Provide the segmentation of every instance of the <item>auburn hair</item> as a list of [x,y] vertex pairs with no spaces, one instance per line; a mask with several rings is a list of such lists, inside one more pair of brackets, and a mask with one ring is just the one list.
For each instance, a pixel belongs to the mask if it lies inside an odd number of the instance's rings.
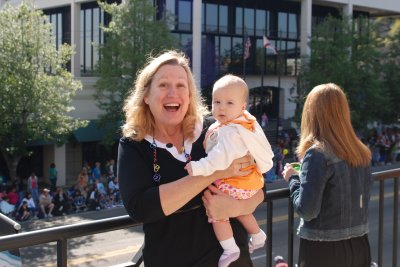
[[156,57],[149,57],[147,63],[141,71],[139,71],[133,88],[125,101],[123,109],[126,121],[122,128],[122,135],[136,141],[142,141],[147,134],[154,134],[155,122],[153,115],[148,106],[143,100],[148,93],[154,76],[161,66],[168,65],[177,65],[183,67],[187,75],[189,91],[189,105],[188,110],[183,120],[182,127],[184,136],[190,140],[194,139],[194,131],[196,122],[202,121],[204,115],[209,113],[198,91],[189,65],[189,61],[182,52],[170,50],[163,53]]
[[338,157],[346,161],[352,166],[365,166],[370,164],[371,154],[369,148],[360,141],[355,132],[351,123],[351,119],[350,110],[347,98],[343,91],[338,85],[331,83],[319,85],[313,88],[308,95],[304,104],[301,122],[301,127],[300,140],[297,149],[297,154],[299,158],[303,158],[307,150],[314,145],[324,150],[328,150],[332,152]]

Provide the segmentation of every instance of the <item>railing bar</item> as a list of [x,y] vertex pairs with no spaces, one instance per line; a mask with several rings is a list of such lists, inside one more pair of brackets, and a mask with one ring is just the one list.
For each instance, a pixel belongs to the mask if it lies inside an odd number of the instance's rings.
[[384,213],[384,182],[385,181],[381,180],[379,182],[379,226],[378,245],[378,266],[382,266],[383,256],[383,233]]
[[266,227],[267,235],[267,244],[266,251],[267,249],[266,256],[266,266],[268,267],[272,267],[272,244],[273,240],[272,237],[273,209],[273,203],[272,201],[268,199],[267,202],[267,223]]
[[288,215],[288,266],[294,266],[293,252],[294,240],[294,230],[293,232],[294,226],[294,213],[293,204],[290,197],[289,196]]
[[141,247],[136,253],[132,259],[132,260],[130,261],[134,263],[133,267],[139,267],[140,265],[143,261],[143,254],[144,242]]
[[114,217],[95,221],[85,222],[77,224],[54,227],[47,229],[43,229],[0,237],[0,251],[32,246],[57,241],[60,236],[68,236],[69,239],[79,237],[91,235],[105,232],[105,230],[110,231],[118,230],[141,225],[143,223],[135,223],[127,214],[122,216]]
[[67,267],[67,239],[65,238],[61,238],[63,239],[57,240],[57,266],[60,267]]
[[5,215],[1,213],[0,214],[0,219],[7,223],[8,224],[13,228],[14,228],[15,232],[18,233],[18,232],[21,228],[21,225]]
[[399,196],[399,177],[395,178],[394,179],[394,185],[393,214],[393,245],[392,249],[393,249],[392,265],[393,267],[397,267],[397,255],[398,249],[397,251],[398,243],[398,222]]

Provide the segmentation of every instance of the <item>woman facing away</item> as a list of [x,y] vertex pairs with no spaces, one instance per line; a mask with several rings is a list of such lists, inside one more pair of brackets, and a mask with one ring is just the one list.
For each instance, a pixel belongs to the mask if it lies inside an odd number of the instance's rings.
[[357,137],[351,123],[350,110],[346,96],[340,87],[332,83],[315,86],[308,95],[305,102],[302,115],[300,141],[296,152],[301,161],[301,168],[299,172],[295,171],[291,164],[286,164],[283,174],[285,180],[289,182],[291,198],[295,209],[301,218],[297,233],[300,238],[299,256],[298,263],[299,267],[337,267],[366,267],[371,265],[370,247],[368,237],[368,208],[370,197],[370,189],[373,182],[370,165],[371,159],[371,152]]
[[[219,170],[208,176],[189,176],[184,168],[187,162],[200,159],[206,156],[203,146],[204,137],[207,126],[203,124],[203,117],[207,112],[201,100],[190,69],[188,60],[183,54],[173,51],[168,51],[155,58],[151,58],[138,75],[133,89],[124,106],[126,121],[123,127],[123,137],[120,141],[118,152],[118,173],[122,200],[129,215],[134,219],[143,223],[145,238],[143,253],[145,267],[173,266],[178,267],[216,267],[222,250],[207,217],[213,220],[218,220],[252,213],[263,200],[264,194],[261,189],[253,198],[245,200],[237,200],[226,195],[210,184],[224,177],[248,175],[249,171],[239,170],[250,165],[251,157],[247,156],[237,159],[225,170]],[[232,225],[235,238],[240,249],[240,257],[229,266],[251,267],[246,229],[233,218]]]

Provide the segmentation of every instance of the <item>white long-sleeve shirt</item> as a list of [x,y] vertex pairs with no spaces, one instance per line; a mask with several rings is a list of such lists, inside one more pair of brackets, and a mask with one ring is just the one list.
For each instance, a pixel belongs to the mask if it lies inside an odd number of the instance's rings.
[[[230,123],[226,125],[221,125],[217,122],[210,126],[210,129],[215,128],[212,133],[208,134],[205,141],[206,145],[205,149],[208,155],[198,161],[191,161],[190,163],[193,171],[193,175],[202,175],[206,176],[211,174],[217,170],[223,170],[229,167],[232,161],[245,155],[249,152],[254,158],[258,168],[261,173],[264,173],[273,167],[273,153],[270,145],[261,127],[255,119],[254,121],[254,131],[250,131],[238,123]],[[239,121],[248,122],[247,117],[255,118],[245,110],[246,117],[242,116],[234,121]]]

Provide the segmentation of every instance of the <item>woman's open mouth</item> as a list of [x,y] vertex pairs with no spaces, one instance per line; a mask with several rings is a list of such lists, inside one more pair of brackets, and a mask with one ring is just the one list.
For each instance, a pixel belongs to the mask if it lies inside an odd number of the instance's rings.
[[164,107],[167,111],[171,112],[175,112],[179,110],[180,106],[180,104],[176,103],[168,103],[170,104],[165,104]]

